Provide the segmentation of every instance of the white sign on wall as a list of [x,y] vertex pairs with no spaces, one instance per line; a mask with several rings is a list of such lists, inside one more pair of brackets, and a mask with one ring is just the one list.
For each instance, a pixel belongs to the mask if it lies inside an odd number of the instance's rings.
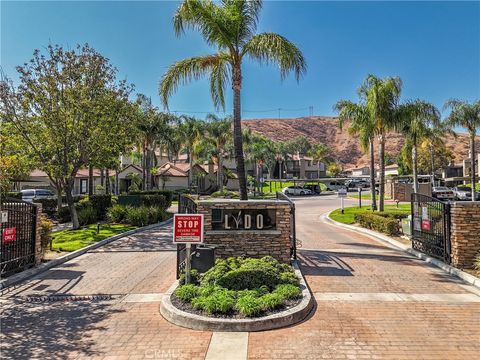
[[6,211],[1,211],[1,223],[7,223],[8,221],[8,212]]

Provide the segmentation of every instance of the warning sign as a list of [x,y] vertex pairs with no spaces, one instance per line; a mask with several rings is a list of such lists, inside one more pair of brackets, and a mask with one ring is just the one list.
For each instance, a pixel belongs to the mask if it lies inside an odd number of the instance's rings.
[[2,230],[2,243],[7,244],[16,240],[16,228],[14,227],[10,228],[6,228]]
[[203,243],[203,231],[204,221],[203,214],[174,214],[174,232],[173,243],[185,243],[196,244]]

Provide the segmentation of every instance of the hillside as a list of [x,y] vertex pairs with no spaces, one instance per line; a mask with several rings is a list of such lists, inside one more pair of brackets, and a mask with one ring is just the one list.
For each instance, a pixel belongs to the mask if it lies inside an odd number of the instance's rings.
[[[312,144],[320,142],[324,143],[332,149],[332,155],[347,168],[349,167],[360,166],[368,164],[368,156],[361,151],[356,138],[348,135],[346,129],[340,130],[336,126],[337,121],[337,117],[314,116],[312,117],[306,117],[290,119],[251,119],[242,121],[242,125],[249,128],[253,131],[264,135],[275,141],[285,141],[298,136],[305,136]],[[469,143],[467,134],[459,134],[456,139],[451,136],[447,137],[446,143],[448,148],[452,150],[455,156],[455,162],[459,162],[468,156],[468,151]],[[396,157],[402,146],[404,141],[402,135],[396,134],[390,134],[387,136],[386,151],[391,157]],[[477,151],[480,151],[480,136],[477,136]]]

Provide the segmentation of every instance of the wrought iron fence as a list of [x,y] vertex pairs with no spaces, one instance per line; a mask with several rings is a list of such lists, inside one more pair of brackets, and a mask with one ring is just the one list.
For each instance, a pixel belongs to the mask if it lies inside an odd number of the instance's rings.
[[290,206],[290,232],[291,256],[295,261],[297,258],[297,245],[296,232],[295,209],[295,205],[293,201],[287,196],[281,192],[277,192],[276,195],[277,200],[283,200],[288,202]]
[[7,213],[7,221],[1,223],[1,243],[0,247],[1,251],[0,260],[0,277],[5,277],[25,269],[34,265],[35,261],[36,217],[36,205],[18,199],[10,198],[3,198],[0,204],[0,210]]
[[411,210],[412,220],[411,224],[412,238],[412,248],[450,264],[451,247],[450,240],[450,205],[432,197],[417,193],[411,194]]

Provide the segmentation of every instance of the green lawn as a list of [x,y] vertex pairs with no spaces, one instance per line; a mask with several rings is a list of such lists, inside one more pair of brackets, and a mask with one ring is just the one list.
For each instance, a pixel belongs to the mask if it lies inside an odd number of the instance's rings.
[[68,252],[74,251],[104,239],[129,230],[137,228],[134,226],[122,224],[100,224],[100,231],[97,235],[97,224],[92,224],[77,230],[64,230],[52,233],[52,244],[53,250],[67,251]]
[[[351,224],[355,223],[354,216],[358,214],[372,211],[369,206],[363,206],[360,209],[357,205],[352,207],[344,207],[344,214],[341,214],[341,209],[336,209],[330,214],[330,218],[336,221],[346,224]],[[406,204],[399,204],[398,209],[396,205],[385,205],[385,212],[393,214],[402,214],[409,215],[411,211],[411,207],[410,203]]]

